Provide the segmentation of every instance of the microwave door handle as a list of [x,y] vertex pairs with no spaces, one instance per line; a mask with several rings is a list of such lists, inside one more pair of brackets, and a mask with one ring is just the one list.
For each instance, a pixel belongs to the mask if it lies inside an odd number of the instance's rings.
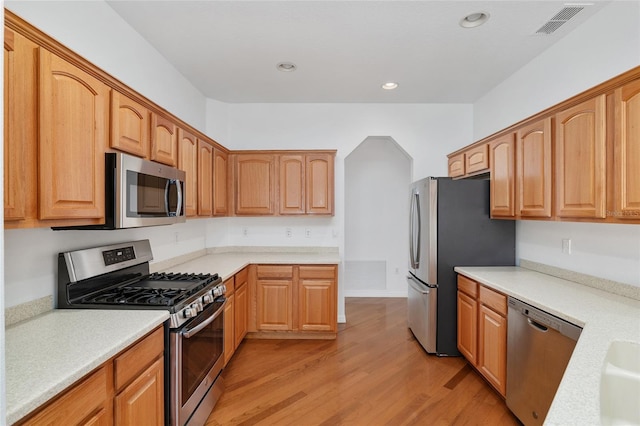
[[[165,187],[165,211],[167,216],[178,216],[178,215],[182,208],[182,186],[179,180],[167,180]],[[169,210],[169,191],[170,185],[175,185],[177,192],[177,204],[175,213]]]
[[175,216],[178,216],[182,209],[183,200],[182,183],[181,181],[177,180],[173,181],[175,182],[177,193],[177,204],[176,209]]
[[165,200],[165,212],[166,216],[170,216],[169,205],[169,189],[171,182],[171,180],[167,179],[165,185],[164,202]]

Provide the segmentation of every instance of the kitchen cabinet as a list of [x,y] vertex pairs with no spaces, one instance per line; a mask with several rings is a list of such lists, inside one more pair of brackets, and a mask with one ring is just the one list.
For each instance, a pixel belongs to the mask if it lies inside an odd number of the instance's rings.
[[272,154],[243,153],[234,155],[235,215],[273,215],[275,212],[276,178],[275,170],[276,166],[276,156]]
[[39,155],[38,165],[39,173],[39,219],[94,219],[94,223],[104,223],[105,184],[104,155],[108,136],[109,87],[95,78],[54,54],[40,47],[39,52]]
[[505,295],[488,288],[463,275],[458,275],[458,293],[457,298],[458,314],[457,335],[458,348],[462,354],[469,362],[501,395],[505,397],[506,387],[507,326],[507,300]]
[[187,217],[193,217],[198,215],[198,184],[199,180],[198,145],[198,140],[194,134],[180,128],[178,130],[178,169],[185,171],[185,210]]
[[151,160],[171,166],[177,166],[177,127],[174,122],[167,118],[156,113],[151,113]]
[[305,168],[306,192],[305,196],[306,200],[306,214],[329,215],[334,215],[334,154],[317,153],[315,154],[305,154]]
[[164,328],[160,326],[77,382],[58,396],[17,423],[23,425],[74,424],[83,425],[164,425]]
[[460,153],[449,157],[448,160],[448,176],[453,178],[460,177],[464,176],[465,172],[465,166],[464,153]]
[[249,275],[249,298],[253,298],[248,305],[256,308],[249,311],[249,323],[248,328],[253,337],[268,337],[281,336],[285,338],[335,338],[337,330],[337,265],[252,265]]
[[518,203],[517,215],[523,218],[535,217],[546,218],[551,218],[552,182],[552,137],[551,118],[549,117],[519,128],[516,135],[516,187]]
[[5,28],[4,39],[4,202],[4,213],[5,227],[15,227],[26,226],[37,219],[37,137],[38,132],[37,121],[37,69],[36,65],[38,46],[20,34]]
[[235,343],[235,282],[234,277],[231,277],[223,282],[226,288],[226,303],[223,314],[224,316],[224,364],[227,364],[235,351],[236,346]]
[[458,275],[457,310],[457,345],[459,350],[466,359],[473,365],[477,365],[478,306],[477,299],[477,283],[461,275]]
[[228,190],[229,186],[229,182],[228,175],[229,171],[228,154],[218,148],[214,148],[213,159],[213,216],[227,216],[229,213],[229,194]]
[[302,331],[316,331],[335,332],[337,329],[336,295],[337,269],[333,266],[299,266],[299,299],[298,303],[299,313],[299,329]]
[[150,121],[148,109],[137,102],[122,94],[115,90],[111,90],[111,128],[110,147],[143,158],[149,158],[149,139]]
[[256,297],[257,301],[256,318],[256,325],[258,330],[271,330],[286,331],[293,330],[293,312],[294,308],[293,303],[293,266],[287,265],[257,265],[257,276]]
[[490,213],[492,218],[515,218],[515,149],[516,147],[513,132],[492,140],[489,144],[490,156]]
[[448,176],[453,178],[458,177],[468,177],[488,172],[490,167],[489,156],[489,143],[483,143],[478,145],[473,145],[461,152],[453,153],[448,156]]
[[279,214],[304,214],[306,209],[305,200],[305,156],[301,154],[293,154],[289,155],[279,155]]
[[604,218],[606,214],[606,108],[606,95],[601,95],[559,112],[555,116],[555,152],[556,214],[559,218]]
[[198,216],[212,216],[213,212],[213,146],[204,141],[198,141]]
[[614,192],[613,197],[615,205],[612,215],[614,218],[627,221],[631,219],[640,220],[640,90],[640,80],[635,80],[615,90],[614,97],[615,112],[614,165],[613,177],[614,181]]
[[234,316],[234,345],[236,349],[240,344],[246,335],[248,330],[249,312],[248,268],[245,268],[235,275],[235,300],[236,298]]

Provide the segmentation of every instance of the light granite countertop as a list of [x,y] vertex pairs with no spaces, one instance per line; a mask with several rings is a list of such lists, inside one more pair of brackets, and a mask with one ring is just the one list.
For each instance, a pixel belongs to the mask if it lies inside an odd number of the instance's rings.
[[95,310],[56,309],[6,328],[5,333],[6,395],[6,423],[12,424],[19,420],[132,344],[169,318],[168,311],[138,310]]
[[163,268],[162,270],[177,272],[200,273],[218,273],[223,280],[232,276],[250,264],[338,264],[342,261],[337,251],[306,252],[286,251],[276,251],[272,252],[266,251],[241,251],[237,252],[225,252],[221,253],[211,252],[203,256],[177,264],[169,265],[155,265]]
[[546,425],[600,425],[600,379],[605,357],[611,342],[616,340],[640,342],[640,301],[607,292],[570,281],[519,267],[456,267],[455,271],[463,274],[487,286],[532,305],[582,327],[583,331],[578,341],[545,421]]

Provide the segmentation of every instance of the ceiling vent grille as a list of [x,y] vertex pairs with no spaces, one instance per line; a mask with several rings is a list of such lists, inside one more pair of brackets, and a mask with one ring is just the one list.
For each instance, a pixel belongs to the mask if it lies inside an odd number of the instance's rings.
[[567,6],[562,9],[541,27],[536,31],[536,34],[550,35],[558,29],[564,24],[585,8],[585,6]]

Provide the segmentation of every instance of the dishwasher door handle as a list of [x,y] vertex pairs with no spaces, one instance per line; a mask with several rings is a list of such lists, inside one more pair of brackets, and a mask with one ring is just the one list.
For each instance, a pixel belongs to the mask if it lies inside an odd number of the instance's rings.
[[530,318],[527,318],[528,324],[533,328],[541,332],[547,332],[549,328],[535,321]]

